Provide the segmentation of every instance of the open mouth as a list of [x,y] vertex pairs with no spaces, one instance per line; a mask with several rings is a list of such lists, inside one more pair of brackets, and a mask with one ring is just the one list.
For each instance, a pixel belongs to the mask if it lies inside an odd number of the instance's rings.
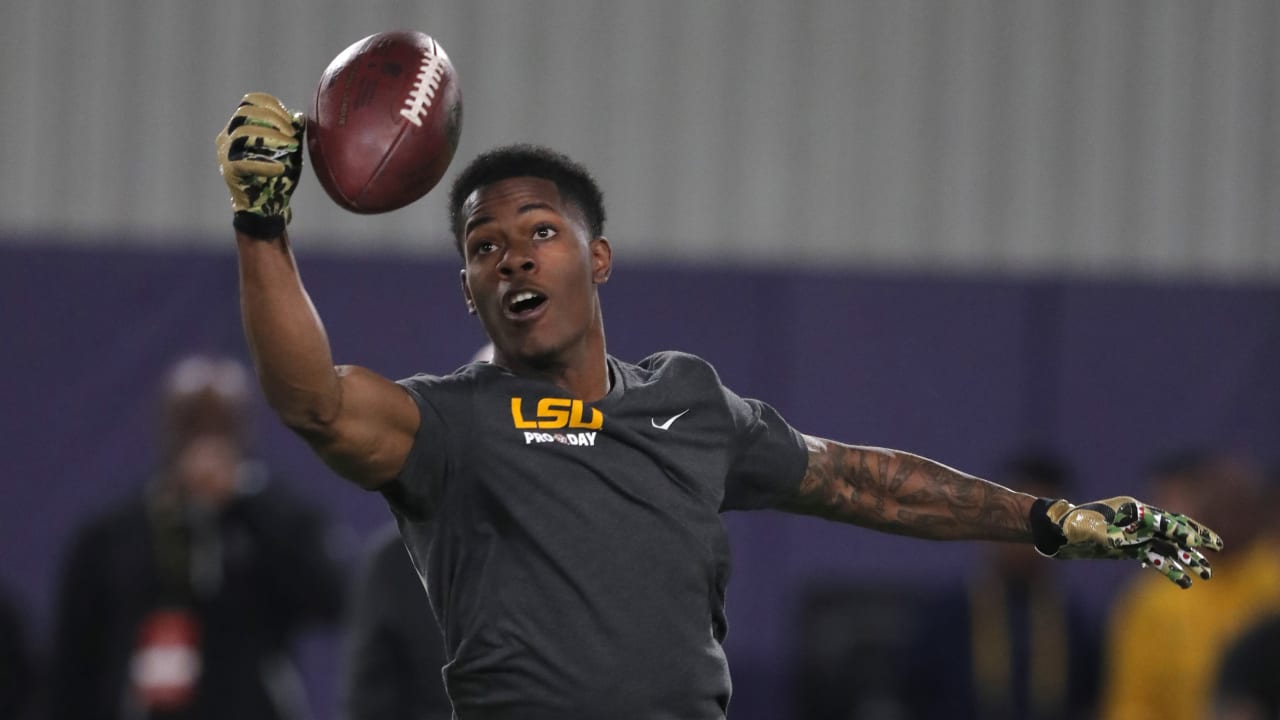
[[521,290],[510,295],[506,301],[506,311],[514,318],[523,318],[531,315],[544,305],[547,299],[545,295],[531,290]]

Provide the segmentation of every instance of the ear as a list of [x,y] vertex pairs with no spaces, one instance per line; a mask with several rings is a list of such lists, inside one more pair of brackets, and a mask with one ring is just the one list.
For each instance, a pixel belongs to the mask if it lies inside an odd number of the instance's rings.
[[469,314],[476,314],[477,310],[467,282],[467,276],[465,268],[460,271],[460,282],[463,295],[466,305]]
[[610,244],[606,237],[600,236],[591,241],[589,247],[592,259],[593,281],[597,285],[606,283],[611,275],[612,265],[612,256]]

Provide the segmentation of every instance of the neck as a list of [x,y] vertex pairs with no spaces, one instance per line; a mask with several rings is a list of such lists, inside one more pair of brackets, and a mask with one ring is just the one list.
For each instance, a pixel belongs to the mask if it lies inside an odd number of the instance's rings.
[[605,397],[611,386],[609,372],[605,356],[602,352],[598,357],[584,364],[558,364],[545,366],[511,362],[495,357],[494,363],[507,369],[519,376],[541,379],[556,385],[572,396],[587,402],[593,402]]
[[578,347],[546,358],[523,358],[511,356],[496,349],[493,362],[519,376],[540,379],[551,383],[562,389],[575,398],[588,402],[598,401],[608,393],[612,386],[606,355],[603,333],[591,333]]
[[599,361],[590,363],[587,367],[579,368],[570,368],[547,379],[573,396],[587,402],[594,402],[603,398],[608,392],[611,386],[607,362],[603,353],[599,357]]

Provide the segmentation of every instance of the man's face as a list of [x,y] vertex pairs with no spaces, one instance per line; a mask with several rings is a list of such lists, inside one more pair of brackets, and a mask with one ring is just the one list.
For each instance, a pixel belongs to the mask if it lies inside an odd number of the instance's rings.
[[242,458],[237,442],[231,437],[214,434],[205,434],[193,438],[182,447],[174,461],[173,476],[186,499],[205,509],[214,510],[222,508],[234,496],[238,482],[240,465]]
[[561,196],[552,180],[520,176],[480,187],[463,204],[463,250],[465,265],[461,275],[464,297],[478,315],[495,346],[495,360],[508,366],[543,368],[565,363],[595,332],[603,342],[603,331],[595,286],[607,280],[612,262],[607,239],[592,237],[581,211]]

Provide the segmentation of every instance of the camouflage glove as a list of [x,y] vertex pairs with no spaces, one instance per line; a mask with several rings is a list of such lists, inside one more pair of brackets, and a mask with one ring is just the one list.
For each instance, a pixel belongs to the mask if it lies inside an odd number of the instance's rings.
[[1183,589],[1191,586],[1192,581],[1189,573],[1194,571],[1201,579],[1208,580],[1212,575],[1209,563],[1199,548],[1221,550],[1223,542],[1217,534],[1188,517],[1145,504],[1131,497],[1118,497],[1075,506],[1064,500],[1040,499],[1033,504],[1030,517],[1035,546],[1045,556],[1064,559],[1133,559],[1157,570]]
[[265,238],[280,237],[291,218],[289,199],[299,180],[303,160],[301,148],[305,124],[301,113],[292,113],[274,96],[264,93],[248,93],[243,99],[224,130],[217,136],[216,141],[220,172],[230,191],[236,229],[250,237]]

